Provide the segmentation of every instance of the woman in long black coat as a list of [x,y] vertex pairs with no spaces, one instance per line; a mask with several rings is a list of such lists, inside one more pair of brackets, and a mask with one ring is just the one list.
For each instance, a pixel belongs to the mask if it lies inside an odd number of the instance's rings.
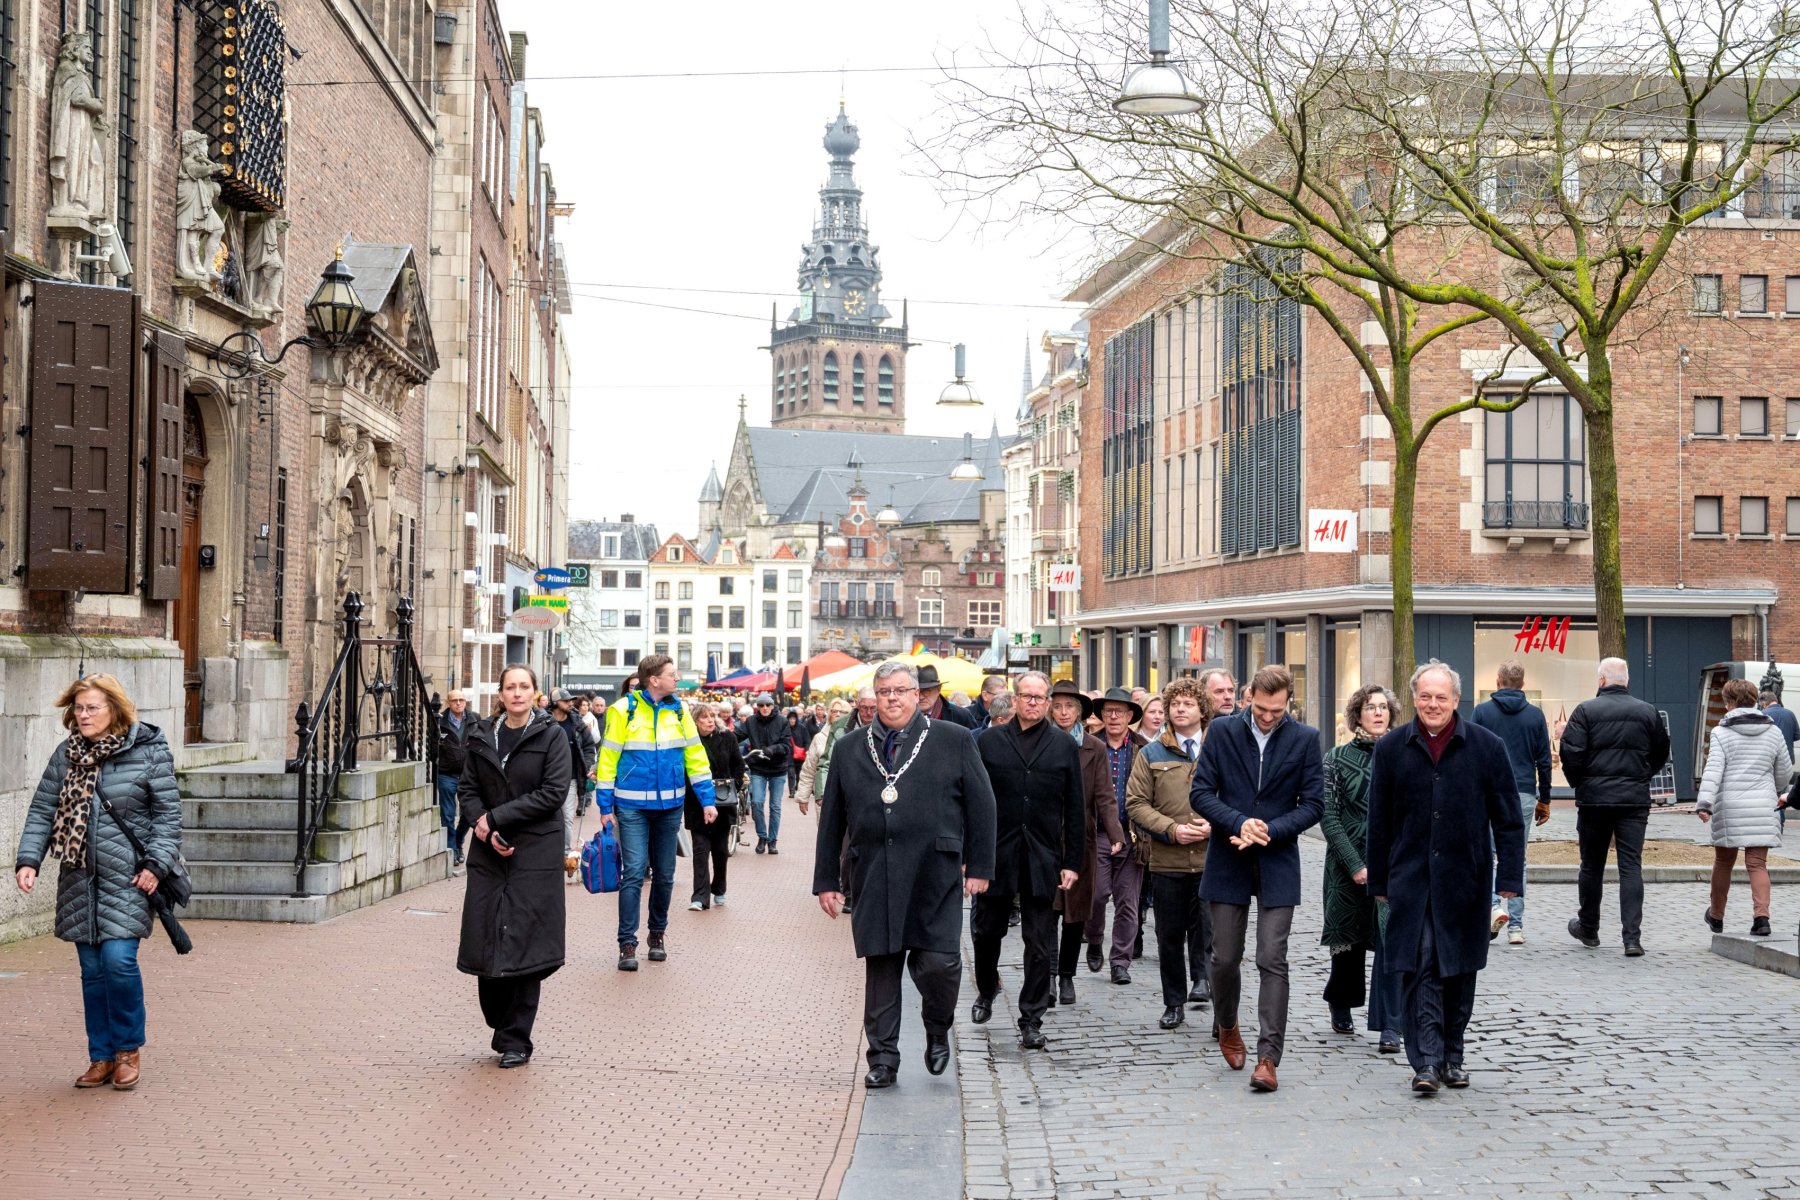
[[463,824],[473,829],[457,969],[477,976],[480,1002],[502,1068],[528,1063],[534,1046],[531,1037],[542,981],[564,963],[565,920],[562,807],[573,772],[568,740],[555,722],[531,710],[538,683],[530,667],[512,663],[501,677],[502,713],[471,730],[466,767],[459,788]]
[[684,824],[692,836],[694,882],[688,909],[698,911],[709,909],[714,904],[724,908],[727,898],[727,871],[731,839],[736,838],[737,804],[741,803],[746,767],[735,734],[721,727],[712,705],[698,701],[689,705],[710,765],[717,804],[711,809],[702,806],[690,782],[684,798]]

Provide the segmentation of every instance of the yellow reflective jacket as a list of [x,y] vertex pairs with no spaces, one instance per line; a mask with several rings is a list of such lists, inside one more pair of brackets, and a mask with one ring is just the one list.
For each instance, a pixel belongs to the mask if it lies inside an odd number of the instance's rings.
[[691,715],[685,704],[673,695],[657,703],[645,691],[633,691],[607,708],[597,766],[597,800],[602,814],[612,813],[616,807],[651,810],[681,809],[690,782],[702,807],[714,805],[714,789],[709,762]]

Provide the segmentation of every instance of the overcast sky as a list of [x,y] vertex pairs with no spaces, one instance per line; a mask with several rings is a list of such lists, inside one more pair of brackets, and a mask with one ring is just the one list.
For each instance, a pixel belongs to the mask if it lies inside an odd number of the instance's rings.
[[[1018,11],[1012,0],[911,0],[904,4],[744,4],[740,0],[640,5],[596,4],[581,0],[500,0],[504,20],[531,37],[527,67],[530,102],[541,109],[559,199],[576,204],[575,216],[559,223],[575,294],[573,315],[565,319],[574,361],[572,517],[614,519],[628,511],[669,531],[696,532],[696,499],[712,460],[724,474],[741,393],[748,397],[751,424],[769,423],[767,332],[772,300],[784,318],[797,302],[796,271],[828,165],[820,140],[842,93],[862,139],[855,169],[884,273],[882,299],[897,317],[908,298],[915,349],[909,353],[908,433],[952,434],[1014,428],[1026,340],[1076,320],[1076,309],[1056,303],[1083,251],[1063,230],[991,227],[948,205],[907,142],[941,126],[933,64],[967,56],[990,39],[1013,45]],[[937,394],[953,374],[951,342],[968,343],[970,375],[987,404],[979,409],[936,409]],[[825,72],[678,78],[676,72]],[[647,74],[663,78],[554,78]]]

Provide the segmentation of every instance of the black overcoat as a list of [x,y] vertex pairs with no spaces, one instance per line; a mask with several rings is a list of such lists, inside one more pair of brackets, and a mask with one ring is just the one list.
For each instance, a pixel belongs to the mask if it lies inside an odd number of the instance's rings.
[[[1389,914],[1385,932],[1385,964],[1388,971],[1417,972],[1423,929],[1429,911],[1439,972],[1445,976],[1472,973],[1487,965],[1492,891],[1522,892],[1526,830],[1512,767],[1503,741],[1490,731],[1459,718],[1439,761],[1434,764],[1421,739],[1416,721],[1400,725],[1376,742],[1370,781],[1366,863],[1369,895],[1388,898]],[[1499,857],[1498,875],[1491,888],[1490,832]]]
[[897,784],[900,799],[888,806],[879,797],[885,782],[870,754],[870,734],[880,735],[880,723],[845,733],[834,749],[818,826],[813,893],[845,892],[839,869],[839,853],[847,827],[850,839],[848,868],[854,878],[852,928],[859,958],[913,949],[960,953],[964,877],[992,879],[995,859],[995,800],[974,741],[960,726],[916,716],[900,736],[893,767],[905,764],[922,735],[927,741]]
[[469,736],[467,761],[458,792],[463,822],[472,827],[483,815],[516,849],[511,857],[502,857],[485,842],[473,838],[467,859],[467,883],[457,966],[463,972],[492,978],[551,973],[565,961],[565,918],[562,808],[572,775],[572,757],[567,736],[556,722],[543,715],[535,717],[503,764],[496,746],[496,731],[503,715],[478,723]]
[[1080,751],[1071,737],[1048,722],[1041,722],[1033,749],[1026,751],[1015,721],[977,733],[975,742],[993,789],[996,808],[996,857],[991,889],[1003,894],[1019,893],[1047,901],[1056,898],[1060,870],[1083,870],[1084,791]]
[[[1200,893],[1208,901],[1248,906],[1253,895],[1267,907],[1293,907],[1301,903],[1301,867],[1298,839],[1302,832],[1320,821],[1323,811],[1322,757],[1317,730],[1289,717],[1274,729],[1261,753],[1252,730],[1253,716],[1238,720],[1215,721],[1208,729],[1195,770],[1190,794],[1192,807],[1213,825]],[[1228,841],[1250,817],[1267,823],[1270,844],[1240,850]]]

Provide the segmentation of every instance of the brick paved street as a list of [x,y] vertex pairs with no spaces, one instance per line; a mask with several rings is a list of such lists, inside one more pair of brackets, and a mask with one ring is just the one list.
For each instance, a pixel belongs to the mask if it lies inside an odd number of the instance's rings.
[[[1291,942],[1293,1001],[1279,1093],[1259,1097],[1218,1058],[1205,1009],[1172,1034],[1155,1029],[1161,1009],[1152,939],[1127,988],[1080,970],[1077,1006],[1050,1012],[1047,1052],[1021,1053],[1012,1037],[1019,941],[1009,938],[1008,1002],[985,1027],[968,1023],[968,987],[958,1028],[966,1127],[967,1194],[971,1197],[1200,1196],[1218,1197],[1659,1195],[1800,1197],[1800,1149],[1791,1133],[1800,1082],[1800,995],[1791,979],[1727,962],[1707,952],[1703,884],[1659,884],[1648,891],[1643,959],[1626,960],[1618,949],[1615,893],[1603,911],[1603,948],[1585,951],[1562,928],[1575,907],[1573,886],[1537,886],[1527,895],[1527,946],[1497,945],[1481,980],[1469,1054],[1472,1089],[1421,1100],[1408,1093],[1405,1060],[1376,1055],[1373,1035],[1335,1036],[1319,996],[1329,960],[1317,943],[1322,845],[1303,842],[1308,890]],[[1775,897],[1777,924],[1791,937],[1800,895],[1781,887]],[[1245,1038],[1253,1045],[1255,975],[1246,952]],[[1728,917],[1731,927],[1748,926],[1748,892],[1738,890]]]
[[463,882],[451,879],[318,927],[192,922],[196,953],[179,960],[160,934],[143,945],[150,1018],[144,1084],[133,1094],[72,1089],[85,1057],[78,972],[72,946],[46,938],[0,947],[0,1001],[6,1032],[0,1099],[0,1197],[399,1197],[814,1198],[829,1177],[858,1099],[861,972],[846,923],[829,924],[809,900],[811,823],[788,811],[792,852],[770,859],[742,850],[731,864],[731,907],[702,914],[685,912],[690,867],[680,861],[669,962],[623,976],[613,968],[615,900],[570,888],[569,963],[545,984],[533,1062],[522,1070],[498,1071],[476,1003],[474,980],[453,969]]

